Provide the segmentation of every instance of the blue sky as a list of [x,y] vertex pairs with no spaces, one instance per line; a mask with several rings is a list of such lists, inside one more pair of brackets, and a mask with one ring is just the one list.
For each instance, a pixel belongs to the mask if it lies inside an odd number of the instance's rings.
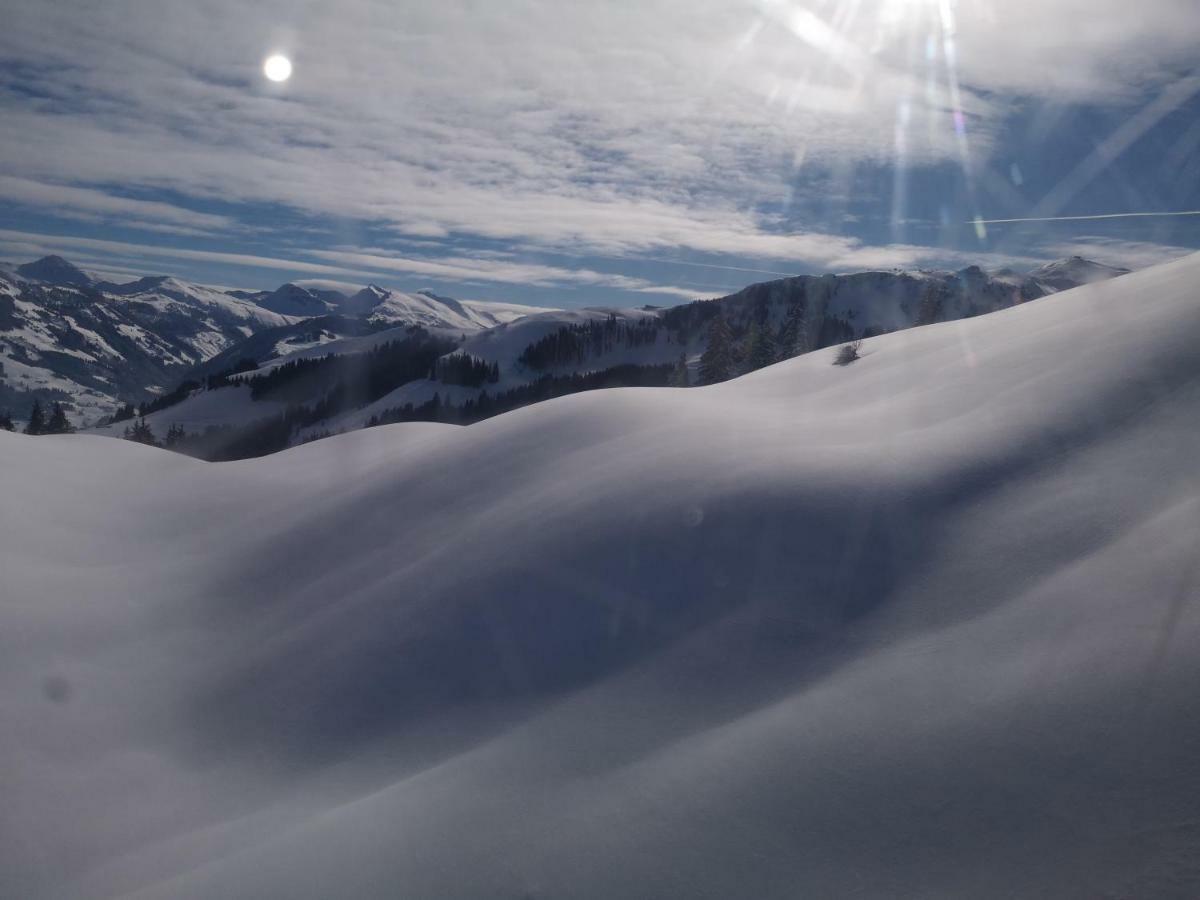
[[[0,259],[19,261],[52,251],[114,277],[161,272],[221,285],[260,288],[305,279],[438,290],[455,296],[553,305],[673,303],[722,293],[781,274],[920,266],[1025,266],[1072,253],[1138,267],[1200,248],[1200,216],[1148,216],[982,224],[983,220],[1194,211],[1200,209],[1200,7],[1194,0],[1007,0],[707,0],[628,3],[446,0],[435,5],[369,0],[324,3],[16,0],[0,39]],[[276,51],[293,59],[294,77],[280,86],[262,77],[262,60]]]

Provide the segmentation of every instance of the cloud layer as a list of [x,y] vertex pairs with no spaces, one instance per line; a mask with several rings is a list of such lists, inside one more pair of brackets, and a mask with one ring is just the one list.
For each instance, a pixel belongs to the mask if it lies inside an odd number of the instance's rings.
[[[1193,59],[1200,8],[1187,0],[1059,2],[964,0],[868,0],[855,4],[766,0],[595,4],[526,0],[487,5],[461,0],[416,5],[367,0],[330,4],[195,2],[18,2],[0,32],[0,104],[7,126],[0,134],[0,199],[67,218],[195,237],[273,227],[260,213],[250,218],[238,208],[255,203],[311,217],[329,232],[318,241],[327,252],[358,254],[385,239],[472,239],[587,256],[666,253],[783,261],[799,267],[843,268],[916,263],[936,250],[893,240],[886,247],[846,233],[842,222],[796,223],[785,215],[799,191],[817,197],[845,195],[856,164],[912,169],[950,165],[986,176],[998,128],[1023,98],[1130,103],[1170,80]],[[266,83],[258,67],[271,51],[292,56],[296,75],[284,86]]]

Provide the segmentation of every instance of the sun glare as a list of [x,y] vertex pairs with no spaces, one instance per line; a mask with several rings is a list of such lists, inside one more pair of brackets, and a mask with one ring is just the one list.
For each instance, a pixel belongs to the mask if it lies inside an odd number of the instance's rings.
[[264,75],[270,80],[274,82],[283,82],[288,80],[292,73],[292,65],[290,60],[285,56],[276,54],[269,57],[264,61],[263,68]]

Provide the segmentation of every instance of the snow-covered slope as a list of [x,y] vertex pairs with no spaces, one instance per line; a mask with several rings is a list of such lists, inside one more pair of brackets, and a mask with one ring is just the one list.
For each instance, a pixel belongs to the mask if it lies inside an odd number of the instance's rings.
[[263,308],[286,315],[304,318],[326,315],[335,311],[344,299],[343,295],[333,291],[311,289],[291,283],[286,283],[272,292],[239,292],[239,295],[251,300]]
[[139,398],[173,387],[183,372],[263,328],[283,325],[293,320],[221,291],[167,277],[147,277],[125,284],[97,283],[62,258],[50,257],[9,270],[0,269],[0,408],[22,417],[35,399],[66,402],[73,423],[80,425],[112,412],[123,399]]
[[[595,307],[570,310],[543,310],[468,335],[455,352],[498,366],[499,378],[481,388],[493,394],[528,384],[545,373],[521,364],[521,354],[538,341],[564,328],[603,323],[611,319],[623,325],[647,324],[656,327],[660,333],[648,344],[636,347],[616,346],[605,352],[557,369],[557,374],[593,372],[624,364],[640,365],[672,362],[685,347],[674,343],[666,329],[658,327],[658,312],[653,310]],[[451,404],[459,404],[477,397],[482,389],[453,385],[431,378],[405,384],[369,405],[343,413],[315,428],[305,430],[298,435],[301,440],[318,431],[342,432],[362,428],[374,417],[407,404],[419,406],[436,395]]]
[[1200,620],[1195,605],[1200,517],[1200,306],[1200,255],[1000,313],[867,339],[861,360],[840,368],[827,348],[711,388],[595,391],[534,406],[468,427],[413,423],[352,433],[255,461],[215,465],[95,436],[32,438],[0,433],[0,497],[21,515],[0,517],[0,895],[27,898],[442,898],[847,897],[994,898],[1193,897],[1200,894]]
[[225,358],[264,361],[344,338],[395,327],[414,324],[459,338],[545,309],[502,303],[458,301],[423,290],[410,295],[371,286],[350,299],[337,291],[286,283],[274,291],[225,290],[198,285],[167,276],[148,276],[126,283],[96,281],[62,257],[50,256],[18,267],[0,266],[0,407],[23,418],[36,397],[46,403],[63,401],[75,425],[89,425],[128,401],[140,401],[175,387],[182,379],[226,368]]
[[547,308],[477,301],[460,301],[425,290],[407,293],[370,285],[345,300],[341,308],[349,314],[364,316],[370,322],[387,325],[413,324],[431,328],[456,330],[468,334],[518,319],[527,315],[545,312]]
[[1065,290],[1080,285],[1103,281],[1128,273],[1127,269],[1112,267],[1076,256],[1038,266],[1028,274],[1028,279],[1050,290]]

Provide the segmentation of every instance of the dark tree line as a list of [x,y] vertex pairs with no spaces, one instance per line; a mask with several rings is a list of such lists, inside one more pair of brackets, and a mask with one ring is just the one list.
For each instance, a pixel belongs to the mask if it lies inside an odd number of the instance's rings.
[[[232,366],[220,372],[206,376],[203,380],[187,379],[183,381],[168,393],[135,407],[132,403],[126,402],[113,413],[109,420],[113,424],[152,414],[174,406],[186,399],[193,393],[202,389],[213,390],[230,385],[232,376],[257,369],[257,363],[251,358],[242,358]],[[145,443],[149,441],[139,441]]]
[[565,325],[526,347],[518,360],[522,365],[539,372],[548,368],[583,363],[587,358],[602,355],[619,347],[636,347],[655,343],[661,326],[660,320],[654,318],[633,322],[619,320],[613,313],[604,320]]
[[127,421],[133,419],[137,414],[137,410],[132,403],[125,403],[111,416],[111,422],[115,424],[122,421]]
[[328,356],[296,360],[249,379],[252,397],[287,402],[287,409],[245,426],[211,427],[202,433],[182,434],[172,446],[181,452],[213,461],[241,459],[262,456],[288,447],[297,431],[313,426],[338,414],[371,403],[404,384],[426,377],[433,369],[438,358],[454,348],[450,342],[420,334],[397,341],[389,342],[364,353],[351,356]]
[[219,372],[205,376],[205,389],[213,390],[230,385],[234,376],[248,372],[257,370],[258,364],[253,358],[243,357],[232,366]]
[[710,318],[707,326],[706,349],[700,358],[700,384],[712,384],[792,358],[823,346],[840,343],[853,337],[853,328],[846,322],[833,318],[825,318],[815,335],[802,302],[789,305],[781,324],[776,328],[770,324],[766,304],[760,301],[752,311],[749,324],[738,335],[723,313],[719,312]]
[[426,377],[434,369],[438,358],[453,350],[455,345],[451,342],[420,333],[400,340],[387,342],[360,354],[334,355],[296,360],[276,367],[265,373],[247,378],[253,399],[267,399],[291,403],[307,403],[324,393],[339,393],[345,405],[372,402],[408,382]]
[[181,402],[189,397],[192,393],[201,389],[203,385],[200,381],[188,379],[182,382],[170,392],[140,406],[139,415],[143,417],[168,408]]
[[468,354],[455,353],[437,360],[434,378],[446,384],[478,388],[485,383],[496,384],[499,380],[500,373],[498,363],[491,363]]
[[459,405],[445,403],[437,393],[431,400],[419,405],[409,404],[385,411],[369,420],[366,427],[409,421],[436,421],[454,424],[469,424],[525,406],[566,395],[604,388],[641,386],[652,387],[669,386],[676,371],[675,364],[649,365],[629,365],[617,366],[597,372],[559,376],[545,375],[534,382],[492,395],[485,390],[477,397]]

